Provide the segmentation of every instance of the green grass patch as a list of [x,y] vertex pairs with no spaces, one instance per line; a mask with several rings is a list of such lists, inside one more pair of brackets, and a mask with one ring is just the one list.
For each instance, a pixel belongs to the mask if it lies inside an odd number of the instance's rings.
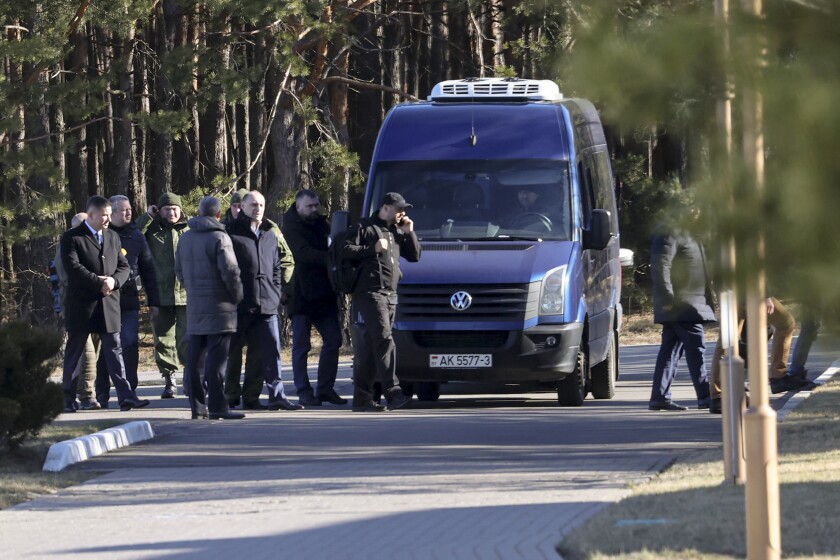
[[96,476],[94,472],[72,470],[63,472],[53,473],[41,471],[49,448],[52,444],[99,431],[124,423],[117,420],[104,420],[92,422],[78,423],[60,422],[48,426],[37,436],[29,439],[18,449],[13,452],[0,449],[0,510],[28,500],[42,494],[51,493],[66,487],[78,484]]
[[[567,560],[624,558],[641,560],[654,558],[689,559],[744,558],[746,553],[744,487],[723,482],[722,448],[702,453],[676,464],[651,481],[633,489],[632,495],[596,515],[562,542],[558,549]],[[782,549],[785,558],[840,558],[840,453],[840,380],[835,380],[817,390],[778,426],[778,435]]]

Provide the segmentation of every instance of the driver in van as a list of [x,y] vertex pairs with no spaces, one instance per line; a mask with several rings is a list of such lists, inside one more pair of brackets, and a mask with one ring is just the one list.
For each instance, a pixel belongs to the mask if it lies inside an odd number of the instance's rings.
[[547,215],[548,210],[537,189],[527,185],[518,189],[516,201],[505,210],[499,221],[502,226],[511,229],[530,229],[536,226],[543,230],[551,231],[552,227],[551,219]]

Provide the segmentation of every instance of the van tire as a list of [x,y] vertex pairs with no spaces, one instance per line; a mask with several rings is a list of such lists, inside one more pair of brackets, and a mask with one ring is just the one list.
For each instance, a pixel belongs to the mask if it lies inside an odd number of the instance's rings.
[[440,382],[418,382],[414,384],[414,388],[416,391],[417,397],[419,401],[429,402],[433,402],[438,400],[440,396]]
[[591,367],[591,390],[592,394],[595,399],[612,399],[615,394],[615,386],[618,375],[618,334],[613,329],[607,355],[604,361]]
[[559,405],[565,407],[578,407],[582,405],[587,393],[587,382],[586,375],[588,358],[583,350],[579,350],[575,370],[560,380],[557,385],[558,399]]

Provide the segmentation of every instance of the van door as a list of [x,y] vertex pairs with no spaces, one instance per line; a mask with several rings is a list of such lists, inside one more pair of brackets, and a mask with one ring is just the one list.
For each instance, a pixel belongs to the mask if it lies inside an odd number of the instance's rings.
[[[587,249],[583,250],[583,258],[585,278],[585,297],[589,319],[590,363],[598,363],[603,357],[602,353],[607,350],[603,341],[611,333],[614,280],[610,260],[612,246],[604,250]],[[587,230],[591,222],[592,209],[605,209],[611,213],[611,223],[615,218],[615,208],[614,197],[610,196],[609,187],[612,183],[611,177],[604,177],[597,160],[604,152],[589,152],[582,157],[579,168],[581,179],[582,223]],[[611,227],[612,231],[617,231],[616,227]]]

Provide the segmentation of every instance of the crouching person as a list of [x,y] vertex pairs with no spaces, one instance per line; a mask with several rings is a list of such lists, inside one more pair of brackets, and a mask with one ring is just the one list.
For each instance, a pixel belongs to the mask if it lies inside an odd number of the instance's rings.
[[[181,237],[176,255],[175,273],[187,290],[187,330],[189,346],[185,375],[193,419],[207,416],[211,419],[242,419],[244,414],[231,412],[223,393],[223,378],[227,363],[231,338],[237,327],[237,307],[243,296],[239,270],[231,241],[219,219],[221,215],[221,203],[216,197],[204,197],[200,203],[198,216],[189,220],[189,230]],[[201,368],[202,356],[206,350],[206,357]]]

